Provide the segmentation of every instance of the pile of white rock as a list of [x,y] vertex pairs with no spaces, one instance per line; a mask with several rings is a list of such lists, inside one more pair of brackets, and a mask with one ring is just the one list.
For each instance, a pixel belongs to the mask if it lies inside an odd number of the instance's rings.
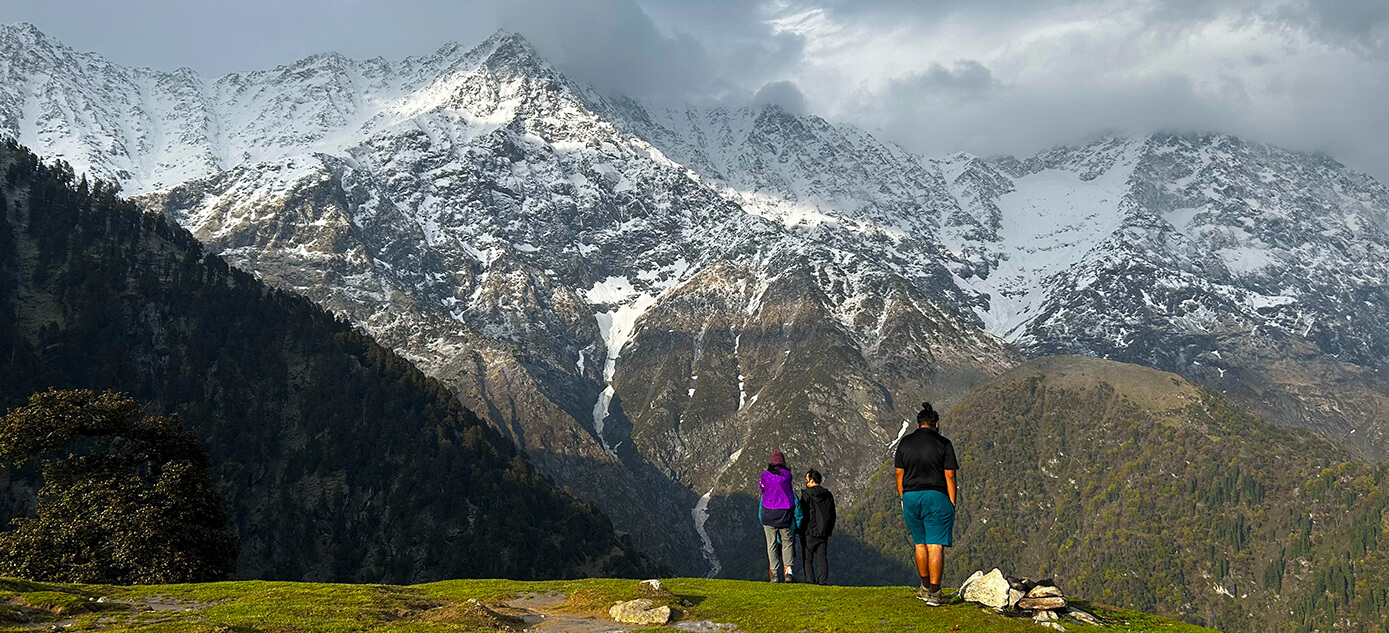
[[1060,589],[1052,580],[1033,581],[1026,578],[1008,577],[996,568],[987,574],[977,570],[963,583],[957,595],[967,601],[991,607],[1002,613],[1028,614],[1039,624],[1064,632],[1066,628],[1059,622],[1060,616],[1066,616],[1083,623],[1100,626],[1105,624],[1103,620],[1089,613],[1071,606]]

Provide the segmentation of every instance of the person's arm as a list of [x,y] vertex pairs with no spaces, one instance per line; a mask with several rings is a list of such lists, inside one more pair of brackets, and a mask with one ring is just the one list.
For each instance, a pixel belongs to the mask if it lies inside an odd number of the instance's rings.
[[946,449],[944,457],[943,469],[947,486],[947,492],[950,500],[953,506],[957,505],[957,471],[959,467],[959,463],[954,450],[953,444],[946,440]]
[[956,505],[957,491],[957,485],[956,470],[944,470],[948,495],[952,505]]
[[905,469],[899,467],[895,469],[896,477],[896,485],[899,498],[903,496],[904,492],[903,487],[903,480],[905,472]]

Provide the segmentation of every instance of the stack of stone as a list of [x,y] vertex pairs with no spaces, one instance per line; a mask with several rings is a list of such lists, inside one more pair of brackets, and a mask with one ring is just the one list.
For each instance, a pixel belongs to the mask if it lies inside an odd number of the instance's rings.
[[1032,581],[1026,578],[1007,577],[1010,587],[1010,596],[1020,596],[1014,604],[1016,608],[1029,611],[1049,611],[1062,609],[1067,607],[1067,602],[1060,588],[1056,587],[1054,581],[1048,579],[1037,581]]
[[991,607],[1000,612],[1025,616],[1029,615],[1039,624],[1061,631],[1066,630],[1058,621],[1063,614],[1086,624],[1102,625],[1103,621],[1088,613],[1070,606],[1060,588],[1050,579],[1037,581],[1003,575],[997,568],[986,574],[978,570],[963,583],[958,595],[965,600]]

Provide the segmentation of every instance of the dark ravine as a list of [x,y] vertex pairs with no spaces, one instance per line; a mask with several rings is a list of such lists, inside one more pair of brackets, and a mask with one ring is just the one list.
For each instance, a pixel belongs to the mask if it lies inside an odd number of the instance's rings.
[[[127,391],[158,412],[176,412],[207,446],[215,482],[228,505],[241,548],[236,575],[241,578],[406,583],[461,577],[543,578],[651,574],[657,570],[614,533],[610,520],[591,506],[558,489],[503,437],[462,406],[446,387],[310,301],[269,287],[211,255],[187,232],[116,197],[109,186],[77,179],[66,165],[42,166],[35,155],[7,142],[0,150],[0,405],[21,405],[32,392],[53,387]],[[3,470],[3,517],[32,511],[33,482],[21,471]]]

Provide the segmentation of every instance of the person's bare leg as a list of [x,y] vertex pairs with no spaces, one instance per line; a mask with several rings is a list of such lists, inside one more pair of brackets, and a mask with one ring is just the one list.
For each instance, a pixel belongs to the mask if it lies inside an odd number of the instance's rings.
[[[929,558],[929,567],[928,567],[930,583],[934,586],[938,587],[940,585],[943,573],[943,557],[944,549],[943,545],[935,544],[924,546]],[[918,552],[917,556],[918,568],[922,570],[921,554],[923,546],[918,546]]]
[[915,559],[918,575],[922,578],[928,578],[928,566],[929,560],[928,545],[918,544],[915,547]]

